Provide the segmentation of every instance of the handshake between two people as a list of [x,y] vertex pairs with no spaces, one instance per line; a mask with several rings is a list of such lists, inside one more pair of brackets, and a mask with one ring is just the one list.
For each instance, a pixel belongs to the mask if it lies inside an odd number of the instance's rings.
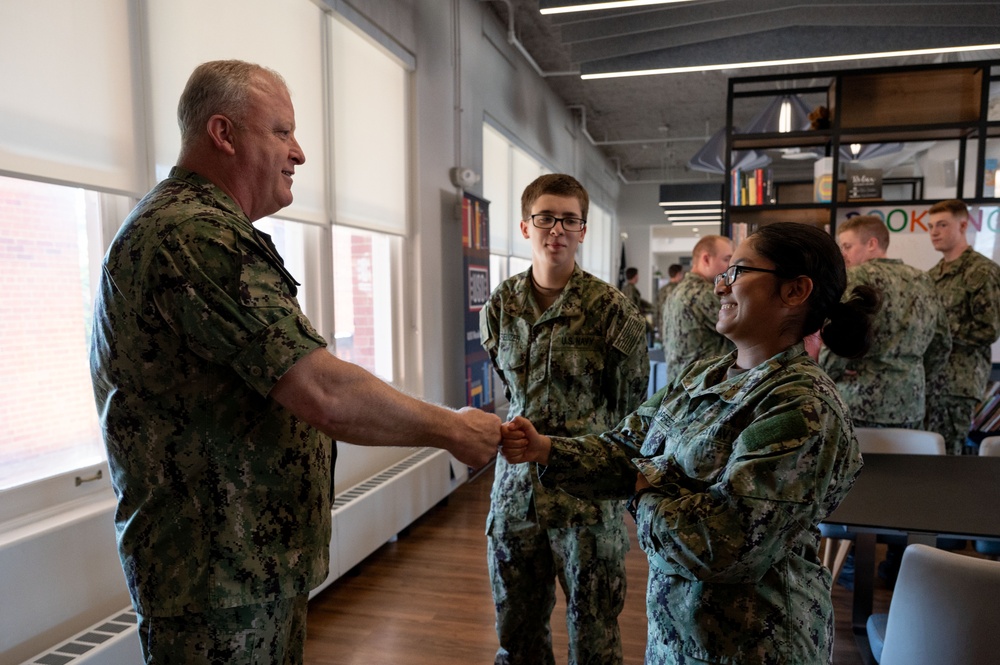
[[538,433],[531,422],[522,416],[517,416],[510,421],[501,425],[501,441],[499,451],[509,463],[514,464],[529,462],[536,462],[542,464],[547,464],[551,447],[551,439],[547,436]]

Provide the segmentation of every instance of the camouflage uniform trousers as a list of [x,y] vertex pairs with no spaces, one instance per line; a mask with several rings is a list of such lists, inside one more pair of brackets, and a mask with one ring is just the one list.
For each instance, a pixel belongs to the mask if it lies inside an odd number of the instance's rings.
[[529,521],[507,520],[498,515],[493,519],[488,540],[488,563],[497,617],[496,628],[500,646],[495,657],[495,665],[554,665],[550,621],[555,604],[555,581],[557,576],[566,594],[569,665],[619,665],[623,662],[621,640],[617,618],[624,606],[626,588],[625,555],[629,547],[627,532],[621,518],[597,526],[544,529]]
[[939,433],[944,437],[946,452],[951,455],[960,455],[971,451],[971,447],[967,452],[965,443],[971,424],[972,415],[978,402],[975,398],[950,395],[939,395],[930,398],[924,421],[924,429]]
[[213,610],[168,617],[150,617],[139,614],[138,629],[145,665],[302,665],[304,658],[308,595],[301,595],[261,604]]

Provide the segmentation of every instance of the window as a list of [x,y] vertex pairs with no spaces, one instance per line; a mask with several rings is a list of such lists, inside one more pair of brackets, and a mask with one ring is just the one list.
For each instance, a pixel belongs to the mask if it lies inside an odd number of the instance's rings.
[[591,201],[588,217],[587,232],[584,241],[581,245],[581,267],[588,272],[611,284],[611,259],[612,253],[611,244],[613,217],[602,207]]
[[98,195],[87,190],[0,177],[0,328],[0,433],[0,490],[105,460],[89,371],[89,344],[94,291],[104,247],[101,237]]
[[504,135],[488,124],[483,125],[483,196],[490,201],[490,289],[494,289],[506,278],[526,270],[531,265],[531,249],[529,241],[522,237],[519,226],[521,215],[521,195],[525,187],[537,177],[550,171],[526,152],[514,146]]
[[393,266],[398,264],[400,239],[390,235],[335,226],[333,232],[335,354],[343,360],[355,363],[388,381],[394,380],[393,325]]

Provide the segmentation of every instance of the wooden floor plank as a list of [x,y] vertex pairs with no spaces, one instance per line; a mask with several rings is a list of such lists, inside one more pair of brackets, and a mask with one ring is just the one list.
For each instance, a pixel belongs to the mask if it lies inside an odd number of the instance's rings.
[[[486,562],[485,518],[488,512],[492,470],[488,470],[456,490],[449,499],[420,518],[394,542],[388,543],[310,602],[305,665],[463,665],[492,663],[496,648],[493,608]],[[627,558],[628,589],[625,608],[620,618],[626,665],[642,665],[645,644],[646,624],[644,601],[648,563],[635,541],[634,525],[627,519],[633,543]],[[833,592],[836,630],[834,665],[861,665],[862,661],[850,632],[850,592],[838,585]],[[566,663],[565,605],[560,592],[552,622],[553,642],[558,663]],[[874,611],[887,612],[891,593],[876,581]]]

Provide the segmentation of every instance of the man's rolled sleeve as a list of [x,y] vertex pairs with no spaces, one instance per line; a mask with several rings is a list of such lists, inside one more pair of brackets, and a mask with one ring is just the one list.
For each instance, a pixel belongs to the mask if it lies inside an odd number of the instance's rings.
[[233,360],[231,365],[244,381],[260,394],[265,397],[281,377],[300,359],[317,348],[326,347],[326,342],[312,327],[307,319],[300,312],[294,312],[272,323],[258,334]]

